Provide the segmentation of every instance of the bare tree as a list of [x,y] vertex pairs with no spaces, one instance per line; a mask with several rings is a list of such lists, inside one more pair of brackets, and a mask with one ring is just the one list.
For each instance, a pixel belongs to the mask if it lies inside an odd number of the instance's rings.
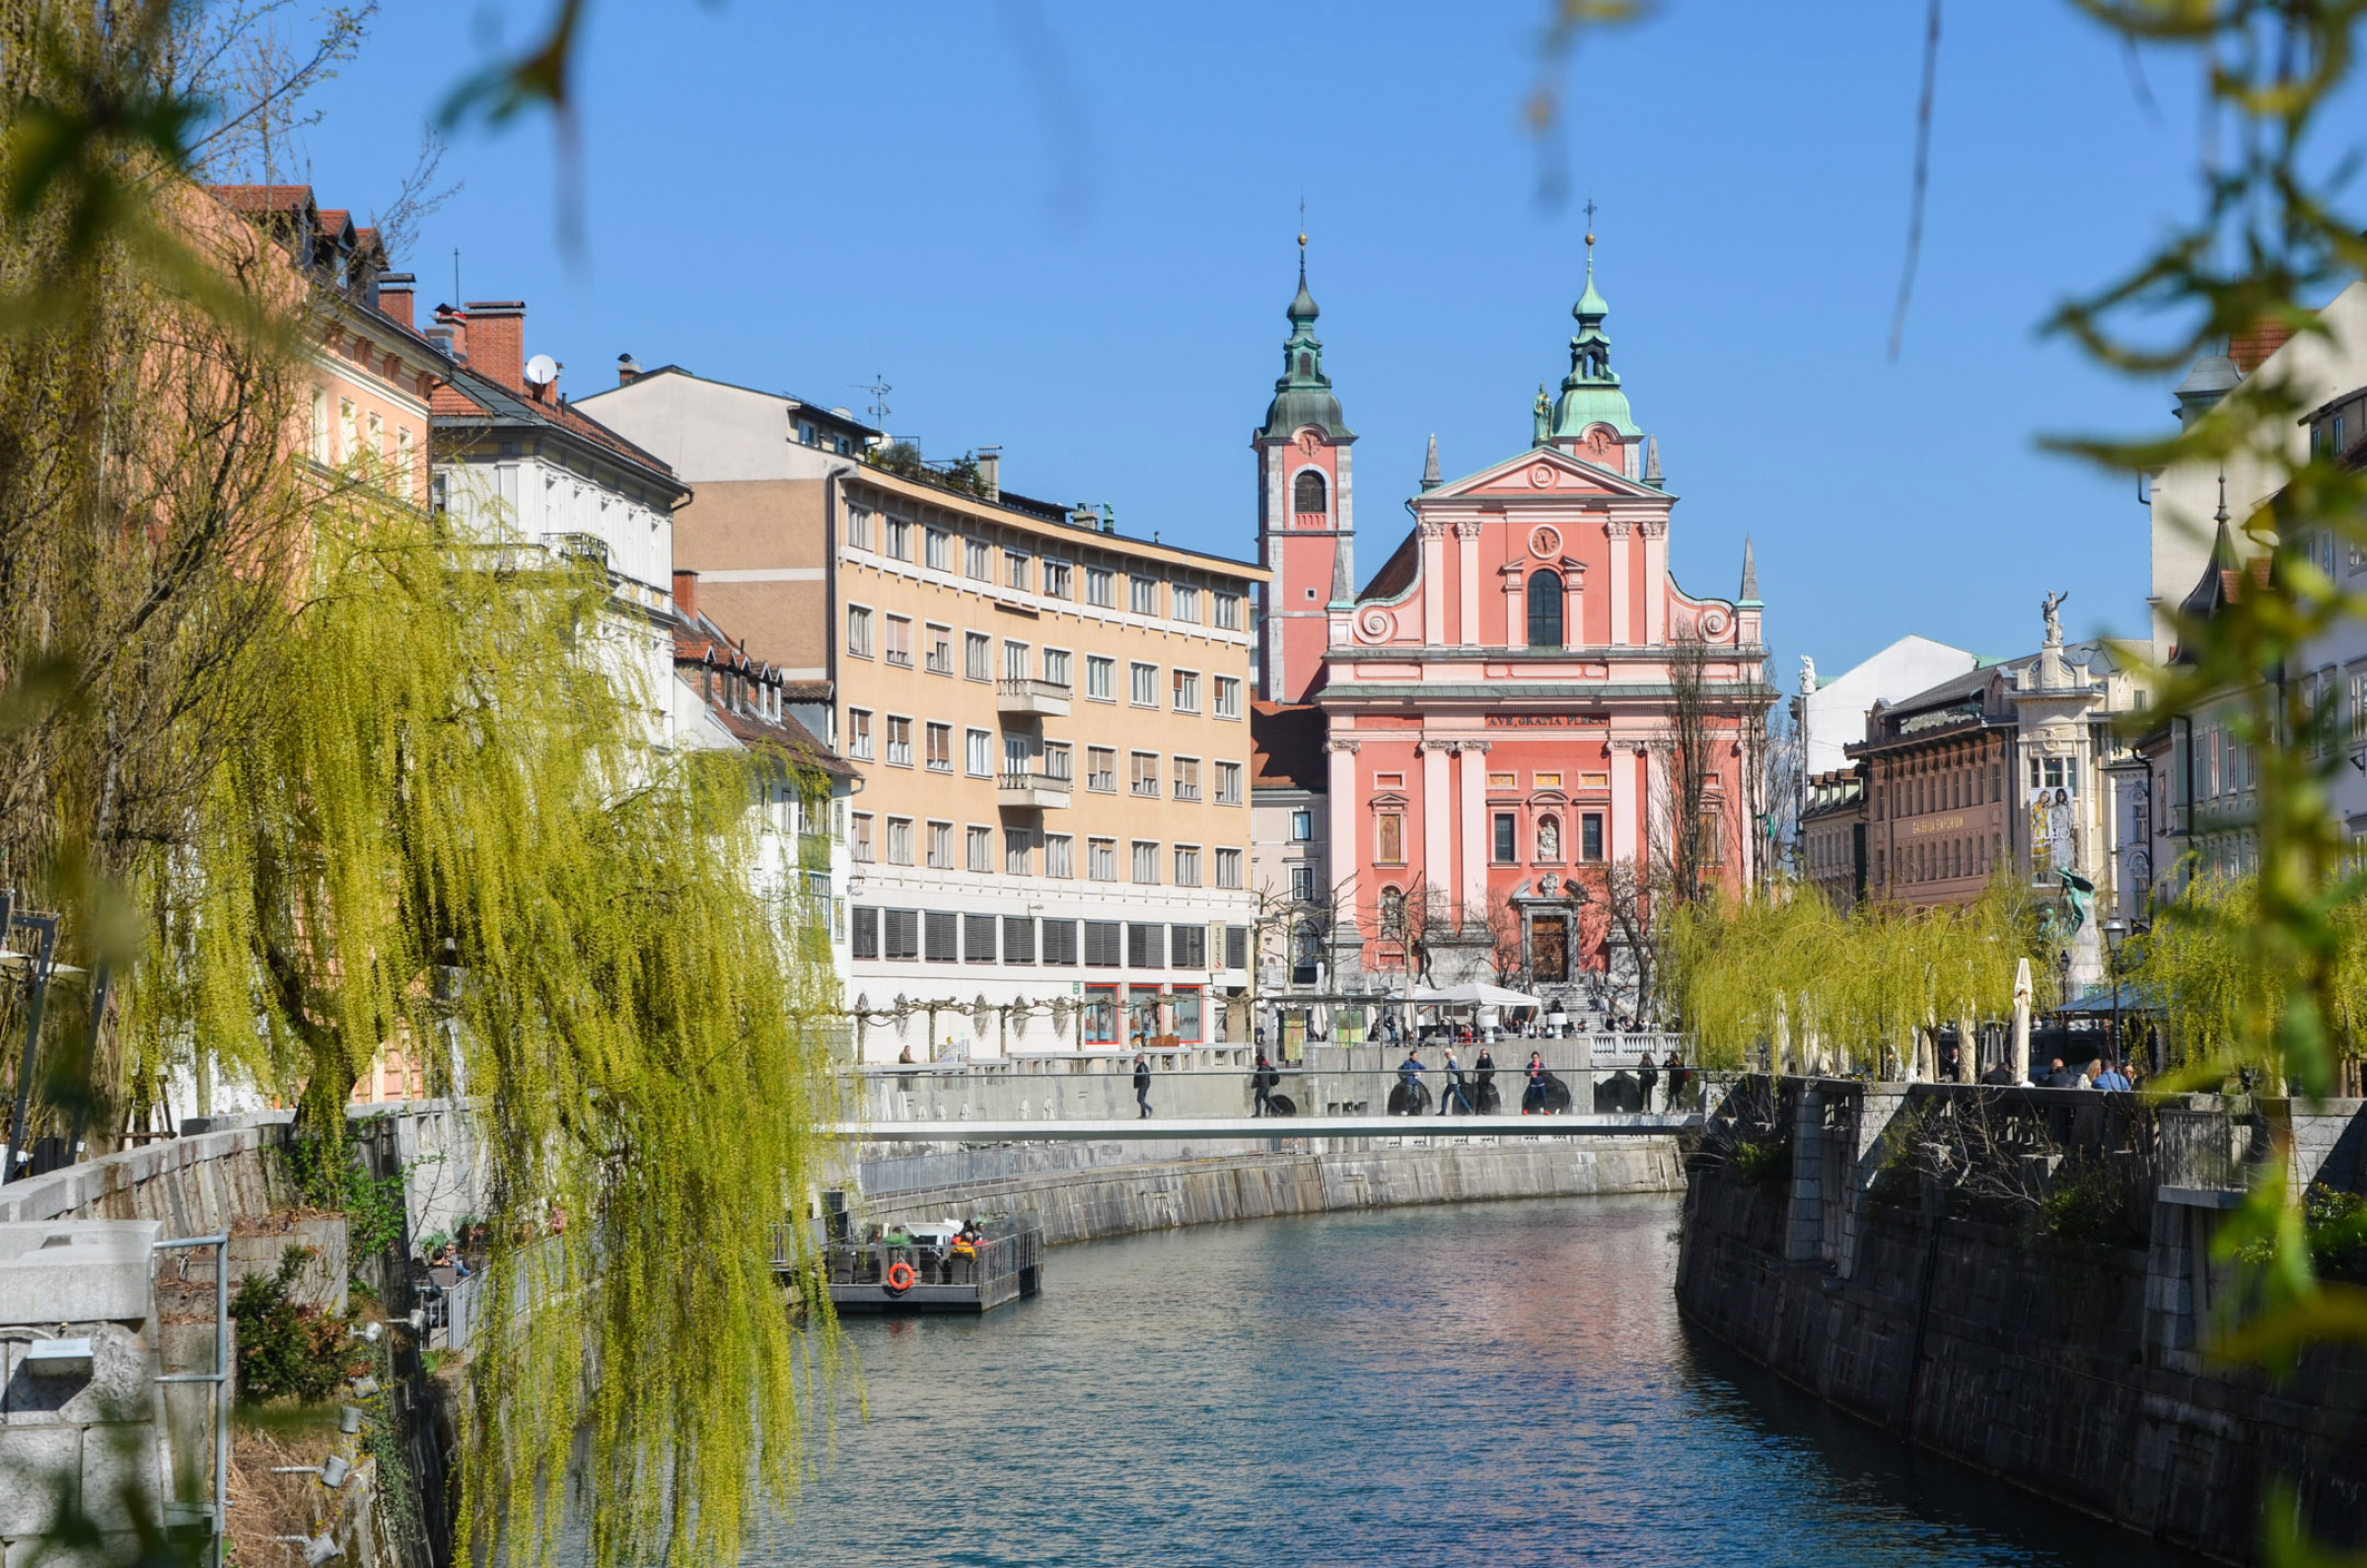
[[1654,748],[1665,782],[1665,791],[1654,791],[1654,855],[1672,896],[1685,903],[1696,902],[1708,891],[1710,868],[1721,862],[1730,831],[1724,803],[1713,800],[1711,787],[1719,772],[1714,750],[1721,738],[1707,672],[1707,648],[1697,637],[1673,638],[1669,648],[1669,708]]

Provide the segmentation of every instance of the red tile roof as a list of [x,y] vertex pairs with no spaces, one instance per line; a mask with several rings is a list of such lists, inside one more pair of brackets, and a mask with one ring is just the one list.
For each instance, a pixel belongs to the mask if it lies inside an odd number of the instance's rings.
[[1251,729],[1253,748],[1252,788],[1327,790],[1328,772],[1324,749],[1328,727],[1322,709],[1310,704],[1281,704],[1258,700],[1252,702]]

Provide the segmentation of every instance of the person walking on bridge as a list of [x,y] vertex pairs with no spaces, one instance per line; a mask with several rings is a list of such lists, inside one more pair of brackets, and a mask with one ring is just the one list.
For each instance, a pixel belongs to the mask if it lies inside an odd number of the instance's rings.
[[1542,1054],[1533,1049],[1526,1071],[1526,1083],[1523,1094],[1522,1110],[1523,1115],[1535,1113],[1542,1114],[1547,1112],[1546,1072],[1542,1061]]
[[1457,1059],[1454,1049],[1451,1044],[1446,1051],[1443,1067],[1447,1079],[1442,1092],[1440,1116],[1456,1113],[1455,1107],[1460,1104],[1461,1113],[1470,1114],[1472,1108],[1466,1088],[1465,1078]]
[[1254,1099],[1253,1117],[1272,1115],[1271,1093],[1278,1080],[1278,1074],[1271,1066],[1263,1050],[1259,1050],[1256,1055],[1253,1078]]
[[[1680,1052],[1673,1051],[1664,1065],[1666,1073],[1666,1108],[1672,1111],[1676,1110],[1692,1075],[1683,1062]],[[1647,1097],[1646,1110],[1650,1109]]]
[[1133,1065],[1133,1085],[1139,1108],[1139,1119],[1151,1118],[1152,1110],[1148,1098],[1151,1082],[1151,1075],[1146,1055],[1138,1052]]
[[1642,1054],[1637,1073],[1637,1081],[1640,1088],[1638,1110],[1649,1112],[1654,1092],[1659,1080],[1658,1065],[1652,1053],[1648,1050]]

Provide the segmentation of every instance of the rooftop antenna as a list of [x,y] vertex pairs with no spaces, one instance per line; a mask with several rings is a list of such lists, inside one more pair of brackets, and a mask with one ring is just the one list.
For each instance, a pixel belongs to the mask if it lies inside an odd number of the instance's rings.
[[872,394],[872,402],[867,405],[874,418],[874,426],[885,433],[892,409],[886,400],[888,393],[894,391],[893,386],[885,381],[884,374],[875,372],[875,382],[868,384],[853,384],[856,390],[866,391]]
[[455,280],[454,285],[453,300],[456,305],[463,303],[460,282],[460,249],[455,247],[453,252],[454,276]]

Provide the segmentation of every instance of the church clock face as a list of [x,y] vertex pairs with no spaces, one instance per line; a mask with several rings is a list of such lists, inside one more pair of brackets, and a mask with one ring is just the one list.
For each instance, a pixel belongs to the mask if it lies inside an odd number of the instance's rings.
[[1562,539],[1557,530],[1549,526],[1540,526],[1534,530],[1529,537],[1529,548],[1533,557],[1545,560],[1557,558],[1562,550]]
[[1311,458],[1318,452],[1322,444],[1322,436],[1315,430],[1310,428],[1301,431],[1297,437],[1297,444],[1303,454]]

